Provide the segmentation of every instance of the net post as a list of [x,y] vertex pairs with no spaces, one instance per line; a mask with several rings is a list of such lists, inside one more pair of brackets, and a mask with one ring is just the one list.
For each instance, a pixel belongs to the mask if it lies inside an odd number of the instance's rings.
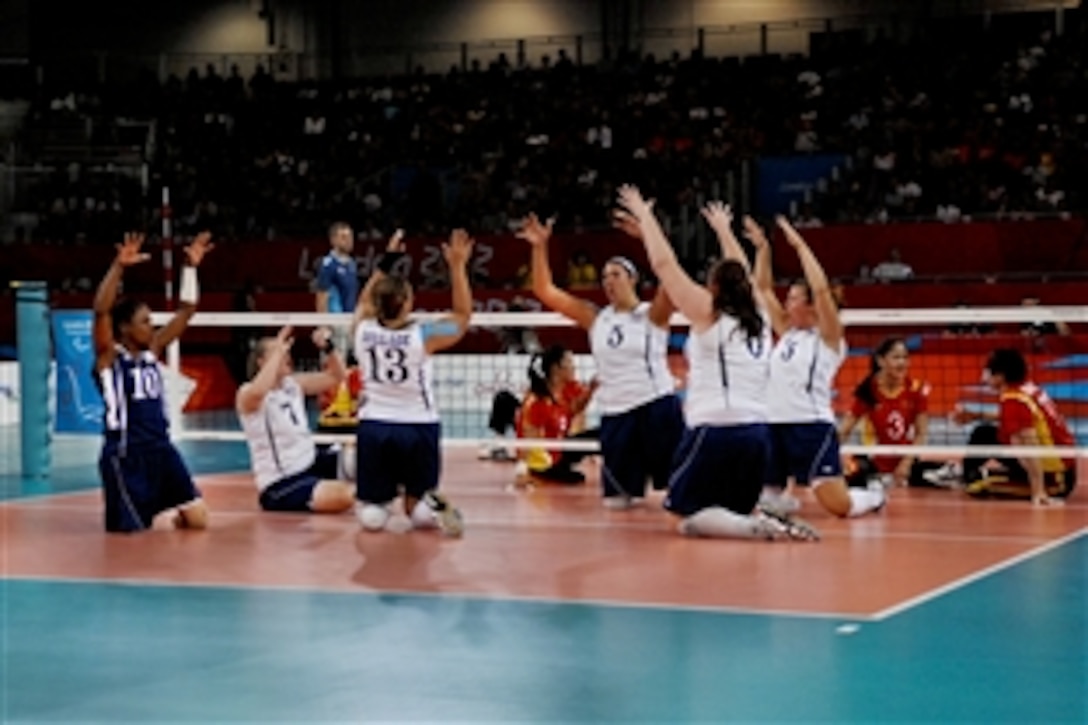
[[172,212],[170,204],[170,190],[168,186],[163,186],[162,191],[161,208],[162,230],[162,256],[165,309],[169,311],[175,310],[173,286],[173,245]]
[[16,292],[17,352],[19,368],[20,434],[21,471],[24,477],[41,479],[49,477],[51,459],[50,434],[49,378],[51,359],[48,290],[44,281],[15,281],[10,284]]

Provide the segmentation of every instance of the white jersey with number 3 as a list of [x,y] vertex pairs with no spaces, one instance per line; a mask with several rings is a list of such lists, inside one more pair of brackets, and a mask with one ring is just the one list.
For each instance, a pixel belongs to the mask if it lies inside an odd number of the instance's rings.
[[313,464],[316,456],[315,445],[309,428],[303,394],[299,385],[294,379],[286,377],[281,384],[267,393],[256,411],[239,415],[246,438],[257,486],[261,490],[278,481],[306,470]]
[[688,380],[684,404],[685,422],[690,427],[706,425],[716,426],[767,423],[767,391],[770,373],[770,357],[773,343],[769,323],[765,318],[762,334],[750,339],[734,317],[722,314],[712,326],[702,332],[689,334],[685,352],[689,363]]
[[432,423],[440,421],[433,389],[433,369],[432,356],[426,352],[423,326],[415,322],[398,329],[386,328],[371,318],[361,321],[355,332],[355,352],[364,386],[364,400],[359,409],[359,419],[399,423]]
[[834,422],[832,395],[834,378],[846,355],[846,343],[842,340],[837,350],[828,346],[815,328],[803,329],[794,328],[787,331],[776,344],[771,362],[770,421],[776,423]]
[[653,324],[649,317],[650,303],[642,302],[631,311],[621,312],[609,306],[599,310],[590,331],[590,343],[600,387],[596,395],[601,412],[607,415],[624,413],[673,392],[674,386],[667,360],[668,330]]

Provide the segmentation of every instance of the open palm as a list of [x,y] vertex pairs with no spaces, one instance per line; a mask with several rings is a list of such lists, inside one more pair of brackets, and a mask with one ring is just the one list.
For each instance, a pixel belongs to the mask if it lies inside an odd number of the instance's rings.
[[125,234],[123,243],[114,246],[117,248],[117,262],[125,267],[134,265],[149,260],[151,255],[141,251],[145,238],[143,234],[134,232],[130,232]]
[[211,236],[210,232],[201,232],[185,249],[185,253],[189,264],[194,267],[199,266],[204,256],[213,249],[215,245],[211,243]]

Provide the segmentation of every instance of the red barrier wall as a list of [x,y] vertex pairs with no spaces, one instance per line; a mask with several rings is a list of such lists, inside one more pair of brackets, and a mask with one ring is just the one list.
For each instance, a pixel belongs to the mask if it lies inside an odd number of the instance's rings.
[[[910,224],[879,226],[840,226],[805,230],[805,235],[832,277],[853,278],[863,264],[871,267],[888,258],[895,247],[918,276],[980,276],[1014,272],[1023,273],[1088,272],[1088,242],[1085,219],[1046,221],[955,224]],[[204,290],[233,291],[249,279],[267,291],[306,290],[316,260],[327,251],[327,241],[317,238],[307,240],[223,242],[201,270]],[[49,280],[56,287],[64,280],[86,277],[95,284],[108,267],[113,250],[107,245],[73,246],[0,246],[0,268],[12,278]],[[528,245],[512,236],[479,237],[472,264],[478,286],[500,288],[515,279],[519,268],[529,260]],[[614,254],[625,254],[644,267],[645,257],[640,243],[617,233],[603,232],[578,235],[557,235],[551,246],[553,266],[557,279],[565,279],[567,259],[582,250],[597,266]],[[421,288],[425,279],[441,274],[444,268],[439,239],[408,239],[412,256],[411,279]],[[158,292],[163,287],[157,253],[151,262],[132,269],[125,277],[131,291]],[[796,258],[780,240],[775,245],[776,277],[793,277],[801,275]],[[355,252],[362,274],[367,274],[385,242],[357,242]]]

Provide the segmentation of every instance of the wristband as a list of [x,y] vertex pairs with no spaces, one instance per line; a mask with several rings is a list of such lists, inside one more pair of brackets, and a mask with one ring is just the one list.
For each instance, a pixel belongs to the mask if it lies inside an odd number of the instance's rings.
[[396,252],[386,251],[378,258],[377,265],[377,269],[387,275],[391,274],[394,267],[400,260],[406,256],[406,252]]
[[321,350],[326,354],[330,354],[335,351],[336,347],[334,342],[331,336],[328,340],[326,340],[325,344]]
[[195,305],[199,297],[199,289],[196,268],[185,264],[182,269],[180,282],[179,299],[182,303]]

